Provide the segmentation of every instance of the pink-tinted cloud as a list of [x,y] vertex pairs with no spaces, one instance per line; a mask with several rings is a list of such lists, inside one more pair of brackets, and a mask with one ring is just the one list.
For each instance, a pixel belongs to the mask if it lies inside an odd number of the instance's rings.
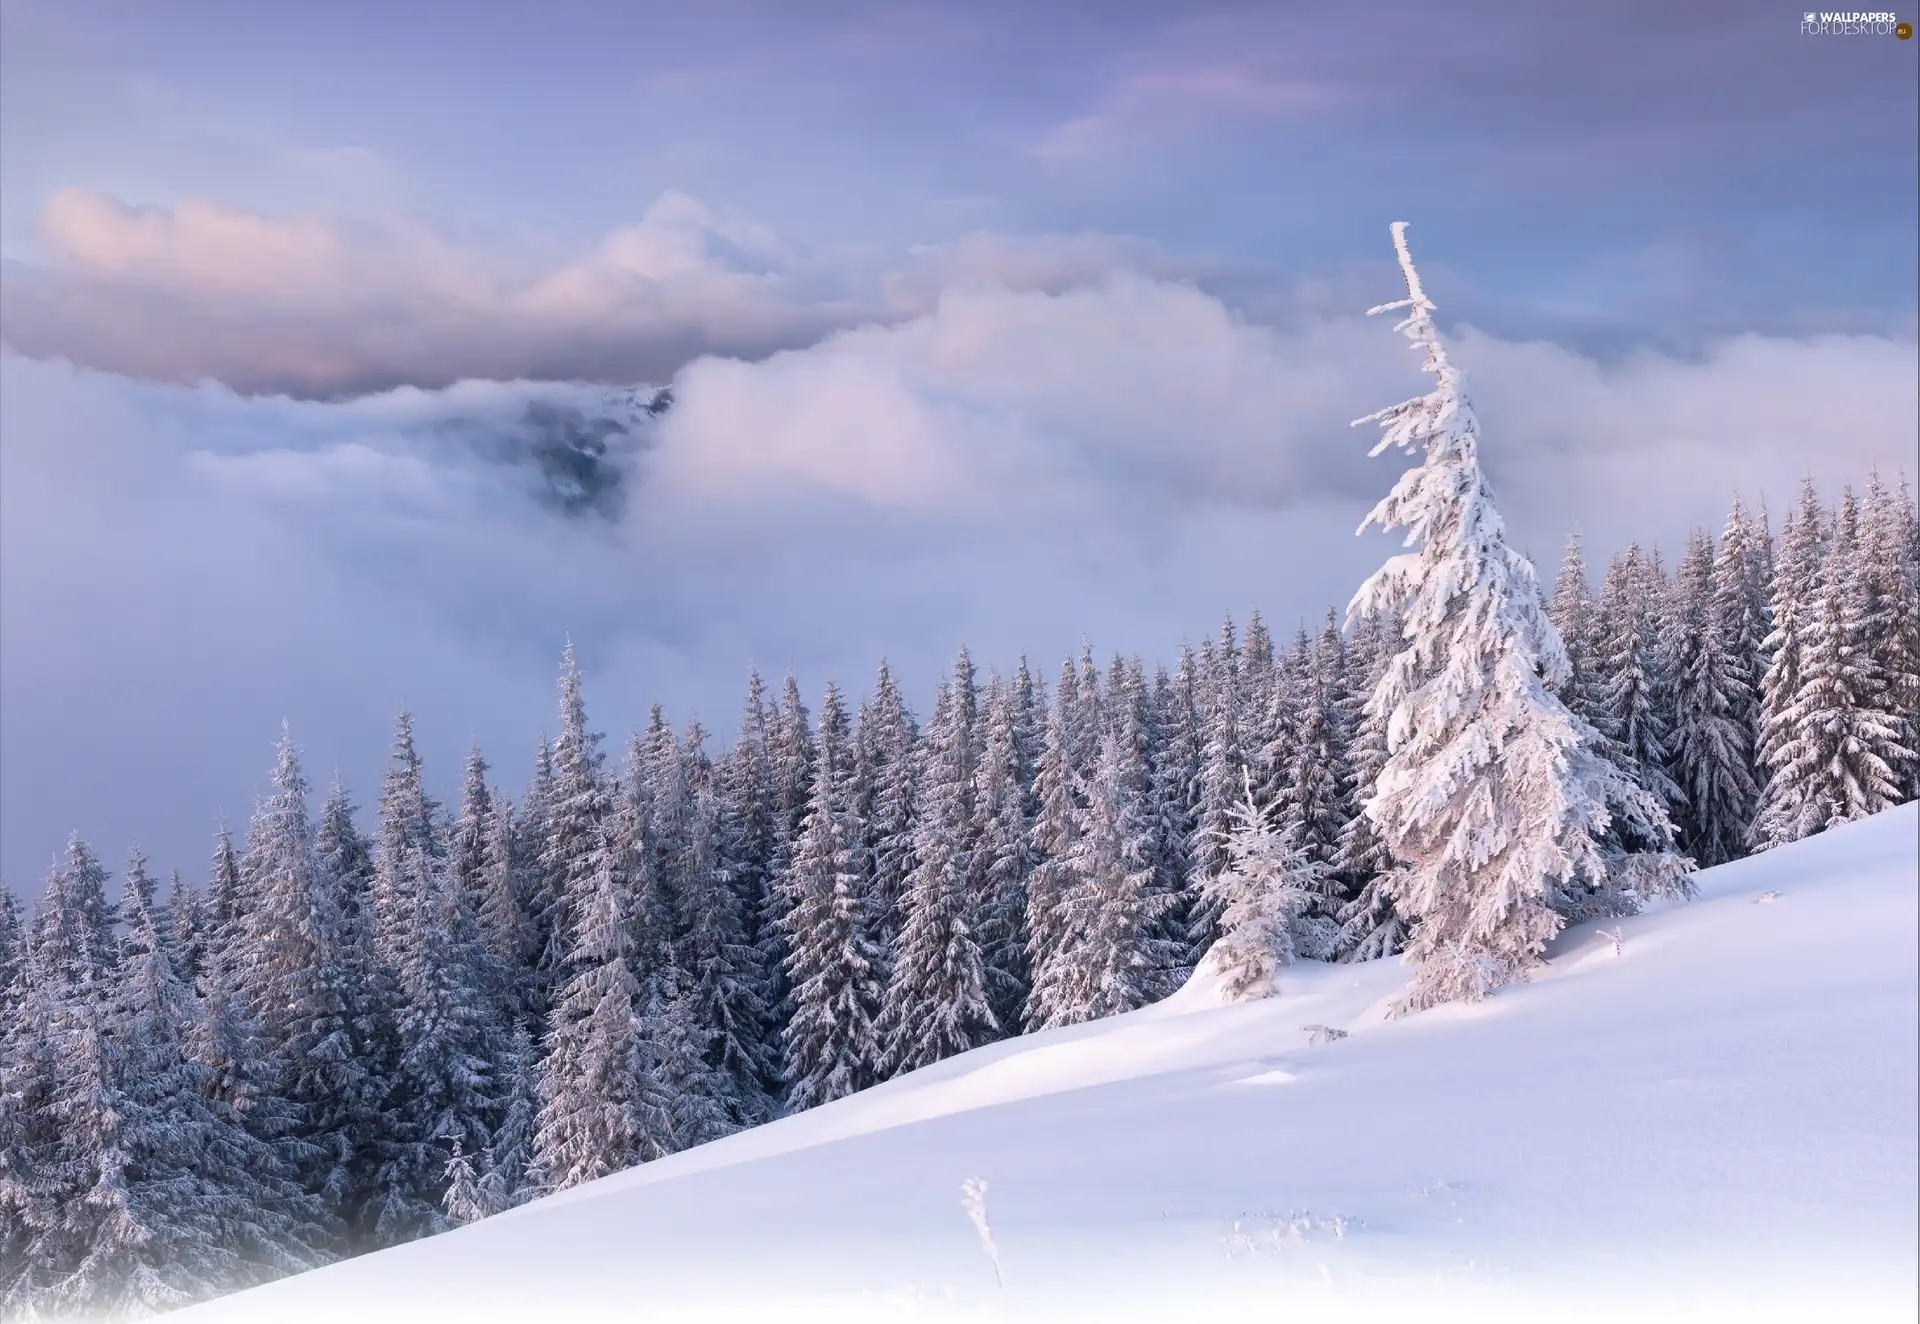
[[98,193],[68,188],[53,195],[41,216],[41,262],[9,265],[3,336],[19,352],[147,379],[180,382],[214,379],[243,392],[346,395],[402,384],[433,387],[468,378],[662,381],[702,353],[751,359],[813,342],[835,329],[920,315],[950,286],[982,283],[1019,289],[1060,290],[1127,269],[1173,278],[1202,274],[1208,264],[1175,260],[1145,242],[1103,235],[1016,237],[980,233],[883,260],[868,255],[832,262],[805,251],[756,219],[669,190],[634,224],[616,229],[585,253],[547,265],[450,241],[419,222],[389,217],[357,220],[263,215],[200,199],[165,208],[134,208]]

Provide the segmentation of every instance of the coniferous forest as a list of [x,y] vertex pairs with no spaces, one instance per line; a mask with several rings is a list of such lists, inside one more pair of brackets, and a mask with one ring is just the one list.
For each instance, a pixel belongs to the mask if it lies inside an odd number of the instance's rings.
[[1277,638],[1257,613],[1157,666],[1084,648],[1048,681],[1024,660],[984,671],[963,648],[921,717],[884,661],[858,701],[830,682],[812,712],[792,675],[773,693],[750,671],[736,739],[720,750],[696,721],[676,731],[660,707],[617,754],[594,731],[572,649],[561,657],[557,736],[535,748],[530,781],[510,795],[479,748],[467,753],[457,804],[434,799],[405,712],[370,813],[338,782],[316,795],[290,731],[243,833],[219,826],[201,885],[132,853],[111,904],[108,867],[75,835],[28,917],[0,892],[0,1309],[17,1318],[146,1314],[441,1231],[859,1090],[1001,1038],[1123,1013],[1167,996],[1205,963],[1231,994],[1262,994],[1291,960],[1365,961],[1404,953],[1416,972],[1396,1015],[1523,980],[1560,927],[1691,893],[1687,875],[1920,797],[1920,525],[1911,496],[1872,476],[1828,506],[1808,481],[1774,535],[1767,512],[1735,502],[1720,533],[1692,532],[1673,568],[1637,544],[1610,558],[1596,590],[1576,540],[1550,589],[1507,543],[1477,461],[1473,416],[1395,226],[1410,293],[1401,330],[1424,351],[1438,389],[1373,416],[1390,444],[1425,454],[1367,520],[1420,544],[1363,584],[1349,612]]
[[[1139,658],[1068,658],[1048,684],[1025,661],[983,671],[963,649],[922,719],[884,662],[857,703],[830,683],[811,713],[792,676],[774,693],[750,673],[737,739],[722,751],[696,722],[676,731],[659,708],[616,758],[601,746],[571,652],[560,663],[558,737],[534,750],[532,779],[510,796],[479,749],[468,753],[456,805],[432,798],[405,713],[370,814],[338,783],[315,795],[292,734],[281,734],[270,785],[242,833],[220,826],[200,885],[132,854],[109,905],[109,867],[75,836],[28,916],[1,892],[0,1297],[9,1315],[154,1311],[441,1230],[839,1096],[1002,1037],[1128,1011],[1176,989],[1213,945],[1273,927],[1288,959],[1374,960],[1407,943],[1391,855],[1361,805],[1386,758],[1387,732],[1369,705],[1397,626],[1378,612],[1277,638],[1256,613],[1150,671]],[[1695,530],[1673,568],[1639,545],[1611,558],[1596,590],[1575,540],[1544,604],[1568,652],[1560,697],[1664,811],[1678,849],[1707,867],[1872,813],[1920,793],[1919,541],[1912,502],[1875,478],[1827,506],[1808,483],[1774,535],[1765,512],[1735,504],[1718,536]],[[1559,901],[1569,918],[1633,907],[1630,893]]]

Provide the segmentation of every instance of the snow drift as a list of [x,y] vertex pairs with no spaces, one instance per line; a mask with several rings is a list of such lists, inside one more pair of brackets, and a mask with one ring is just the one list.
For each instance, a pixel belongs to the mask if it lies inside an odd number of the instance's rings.
[[348,1261],[187,1311],[185,1321],[572,1320],[1582,1319],[1586,1318],[1913,1319],[1920,1178],[1918,807],[1912,805],[1699,876],[1699,900],[1562,934],[1537,978],[1480,1003],[1384,1019],[1407,974],[1398,961],[1288,967],[1274,999],[1229,1006],[1205,973],[1168,1001],[1134,1014],[985,1047],[814,1111],[661,1160],[443,1236]]

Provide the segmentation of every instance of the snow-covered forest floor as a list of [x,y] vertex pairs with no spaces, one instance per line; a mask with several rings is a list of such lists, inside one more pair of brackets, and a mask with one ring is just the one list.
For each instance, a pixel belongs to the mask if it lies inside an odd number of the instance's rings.
[[[1602,1319],[1909,1320],[1915,1317],[1920,1143],[1919,806],[1911,805],[1698,875],[1699,899],[1562,933],[1537,978],[1487,999],[1388,1021],[1383,1011],[1407,980],[1399,960],[1288,967],[1278,997],[1228,1006],[1205,970],[1174,998],[1128,1015],[994,1043],[822,1107],[606,1178],[466,1227],[231,1296],[177,1316],[187,1321],[554,1320]],[[992,1253],[962,1202],[967,1179],[981,1180]]]

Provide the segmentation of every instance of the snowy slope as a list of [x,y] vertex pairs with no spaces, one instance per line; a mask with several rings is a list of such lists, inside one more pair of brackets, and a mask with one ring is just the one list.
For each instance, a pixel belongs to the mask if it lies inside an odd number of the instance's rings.
[[[1118,1019],[991,1046],[830,1106],[558,1196],[459,1232],[352,1261],[201,1307],[182,1321],[565,1320],[1587,1319],[1914,1319],[1920,1154],[1917,809],[1915,805],[1701,876],[1701,900],[1621,923],[1621,948],[1592,925],[1568,931],[1540,978],[1482,1003],[1386,1022],[1381,1009],[1406,978],[1398,962],[1297,967],[1272,1001],[1223,1007],[1203,977],[1167,1003]],[[960,1202],[965,1178],[981,1178],[1004,1285]],[[1347,1038],[1310,1047],[1303,1025],[1346,1028]]]

